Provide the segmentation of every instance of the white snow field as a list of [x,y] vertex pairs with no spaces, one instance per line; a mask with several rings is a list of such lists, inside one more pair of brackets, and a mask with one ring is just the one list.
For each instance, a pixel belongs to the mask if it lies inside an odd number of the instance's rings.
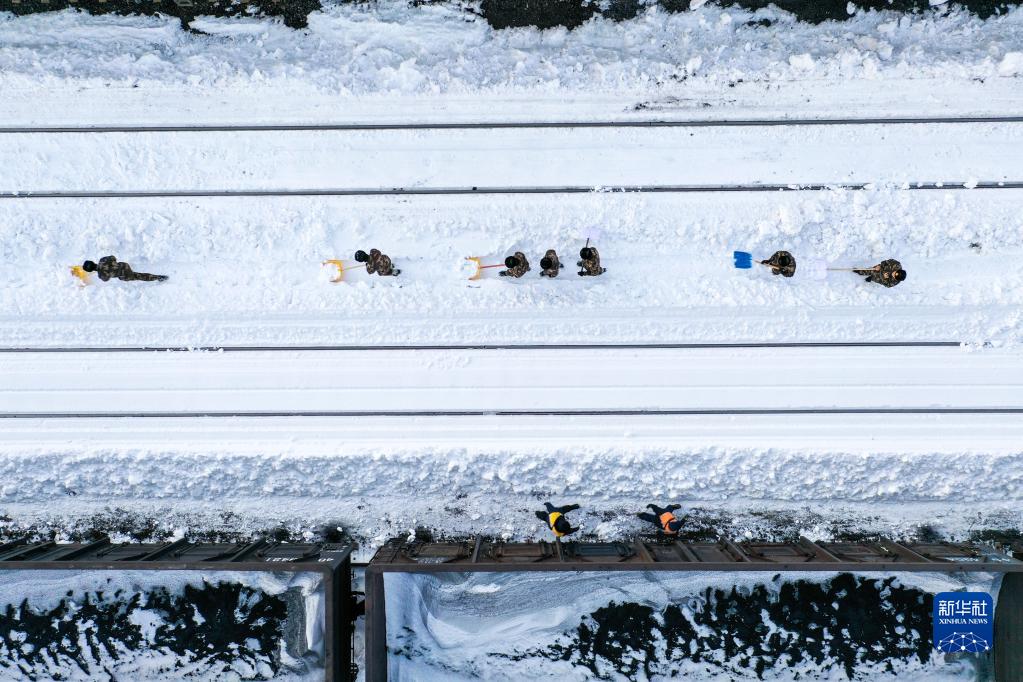
[[[630,21],[593,20],[574,30],[496,29],[458,6],[382,0],[325,6],[299,31],[270,20],[198,18],[186,33],[175,18],[96,16],[69,11],[21,17],[0,13],[0,402],[0,529],[69,535],[110,528],[114,538],[254,534],[278,527],[308,538],[323,523],[353,535],[363,560],[388,539],[424,527],[439,535],[550,539],[533,513],[547,501],[582,504],[571,516],[587,539],[623,539],[650,530],[634,515],[649,503],[681,502],[689,528],[734,538],[906,536],[1023,529],[1023,8],[985,19],[945,7],[915,15],[850,9],[849,21],[807,25],[775,7],[754,12],[710,5],[672,15],[652,6]],[[390,658],[395,679],[467,679],[484,670],[493,679],[586,679],[586,668],[535,656],[523,662],[500,656],[568,641],[585,615],[614,601],[694,607],[708,585],[755,587],[733,576],[539,576],[422,579],[389,577],[388,631],[417,655]],[[110,254],[143,271],[170,275],[166,283],[77,282],[69,267]],[[452,125],[521,123],[522,127],[456,129],[100,131],[103,127]],[[863,679],[966,679],[969,665],[908,658],[889,671],[862,665]],[[392,256],[401,277],[374,277],[321,265],[375,247]],[[765,259],[780,248],[793,252],[799,265],[792,279],[732,267],[734,249]],[[891,290],[825,267],[869,267],[888,257],[901,260],[909,279]],[[466,279],[467,256],[493,265],[520,250],[533,266],[524,278]],[[923,591],[994,587],[986,576],[900,576]],[[581,279],[573,266],[587,239],[599,248],[605,275]],[[567,267],[554,281],[539,277],[539,258],[554,247]],[[711,668],[678,667],[671,671],[714,680]],[[614,127],[623,122],[693,123],[674,127]]]
[[[855,10],[849,21],[807,25],[774,8],[753,12],[709,6],[674,15],[653,8],[627,22],[592,21],[575,30],[496,30],[448,6],[380,2],[327,6],[300,32],[260,19],[197,19],[190,34],[166,17],[94,17],[73,11],[0,20],[0,156],[0,347],[9,348],[392,345],[802,343],[911,341],[962,344],[943,348],[416,351],[64,355],[2,354],[4,411],[37,415],[0,420],[0,509],[16,524],[80,529],[111,509],[149,518],[167,534],[207,529],[250,532],[281,524],[300,533],[331,520],[363,542],[363,553],[421,524],[442,532],[541,538],[547,533],[531,513],[547,499],[579,503],[586,536],[617,539],[641,530],[634,514],[650,501],[678,501],[720,520],[726,533],[771,536],[781,527],[819,539],[851,531],[907,535],[923,524],[960,538],[977,529],[1022,527],[1023,417],[1012,412],[935,414],[410,415],[408,410],[445,411],[727,408],[735,412],[796,407],[1018,409],[1023,315],[1023,71],[1023,9],[982,21],[965,12],[940,10],[913,16]],[[653,128],[142,132],[25,132],[32,127],[229,124],[379,124],[947,117],[1011,117],[1003,121]],[[171,280],[161,284],[109,282],[80,287],[68,267],[109,254]],[[393,280],[351,271],[339,285],[320,262],[376,246],[403,271]],[[102,417],[103,413],[254,410],[281,412],[393,411],[394,417]],[[867,267],[897,257],[910,273],[906,282],[888,290],[845,271],[815,279],[813,263]],[[465,257],[496,263],[521,249],[534,267],[522,280],[465,278]],[[802,266],[791,280],[731,266],[735,248],[763,257],[787,248]],[[599,247],[606,275],[580,279],[572,266],[587,238]],[[540,280],[538,260],[554,247],[568,266],[558,279]],[[222,193],[256,191],[264,196],[121,196],[117,194]],[[30,197],[31,191],[109,196]],[[66,411],[90,416],[56,419],[38,415]],[[620,192],[641,184],[673,191]]]

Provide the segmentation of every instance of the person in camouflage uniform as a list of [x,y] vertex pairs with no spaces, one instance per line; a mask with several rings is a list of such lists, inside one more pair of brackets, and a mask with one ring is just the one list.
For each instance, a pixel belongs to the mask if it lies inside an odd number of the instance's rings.
[[557,277],[560,271],[564,266],[560,261],[554,249],[549,249],[541,260],[540,265],[542,269],[541,276],[545,276],[551,278]]
[[581,269],[578,274],[581,276],[598,276],[606,272],[606,268],[601,267],[599,253],[595,247],[587,246],[580,250],[580,256],[581,260],[576,263]]
[[506,258],[505,261],[506,270],[500,271],[499,275],[503,277],[508,276],[516,278],[522,277],[530,268],[528,261],[524,253],[517,251],[513,255]]
[[854,269],[853,272],[866,277],[866,282],[873,282],[889,288],[894,287],[906,279],[906,272],[902,267],[900,262],[894,259],[888,259],[869,269]]
[[95,272],[102,281],[108,281],[112,278],[119,279],[123,281],[166,281],[168,276],[133,271],[129,264],[117,261],[113,255],[100,258],[98,263],[88,260],[84,261],[82,268],[85,272]]
[[355,253],[355,260],[361,263],[366,263],[366,270],[368,274],[372,274],[376,273],[380,276],[398,276],[401,271],[394,268],[390,258],[377,249],[371,249],[368,254],[364,251],[360,250]]
[[792,254],[786,251],[779,251],[774,253],[770,259],[765,261],[760,261],[760,263],[771,267],[772,275],[781,275],[785,277],[790,277],[794,276],[796,269],[796,261]]

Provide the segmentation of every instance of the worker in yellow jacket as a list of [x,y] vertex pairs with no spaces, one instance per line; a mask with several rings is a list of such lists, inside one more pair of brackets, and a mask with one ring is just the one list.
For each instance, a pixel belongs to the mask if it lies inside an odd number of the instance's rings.
[[571,511],[579,509],[580,505],[574,504],[557,507],[548,502],[545,505],[546,511],[539,511],[535,512],[538,519],[545,522],[557,538],[560,538],[576,532],[580,529],[572,526],[565,515]]

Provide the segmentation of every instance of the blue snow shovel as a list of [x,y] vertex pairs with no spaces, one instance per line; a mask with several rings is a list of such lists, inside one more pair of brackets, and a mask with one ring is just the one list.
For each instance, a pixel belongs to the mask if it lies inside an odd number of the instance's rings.
[[734,267],[738,269],[752,269],[752,256],[749,252],[735,251],[733,253],[734,263]]

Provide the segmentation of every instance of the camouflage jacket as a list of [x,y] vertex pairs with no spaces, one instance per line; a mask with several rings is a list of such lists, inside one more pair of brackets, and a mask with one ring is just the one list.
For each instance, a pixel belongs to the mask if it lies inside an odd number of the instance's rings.
[[551,261],[551,268],[546,268],[541,271],[541,275],[552,278],[557,277],[562,266],[555,250],[553,249],[548,249],[543,257]]
[[592,253],[592,258],[580,260],[578,264],[581,268],[580,275],[589,276],[597,276],[604,273],[606,269],[601,267],[600,258],[599,253],[595,247],[589,247]]
[[[777,275],[782,275],[786,277],[791,277],[795,274],[796,268],[796,260],[788,251],[778,251],[772,255],[770,259],[766,261],[762,261],[762,263],[771,267],[772,274]],[[785,255],[790,259],[790,265],[784,267],[778,264]]]
[[889,288],[899,285],[900,281],[894,278],[893,273],[899,270],[903,269],[900,262],[894,259],[888,259],[883,261],[873,268],[865,270],[855,270],[856,274],[862,275],[866,277],[866,281],[876,283]]
[[132,270],[128,264],[118,262],[113,255],[100,258],[96,265],[96,275],[103,281],[108,281],[112,278],[120,278],[132,275]]
[[509,268],[501,272],[506,276],[518,278],[522,277],[527,272],[531,270],[527,259],[524,253],[518,251],[513,254],[521,264],[513,268]]
[[371,274],[375,273],[381,276],[394,276],[393,264],[390,258],[377,249],[371,249],[368,255],[369,256],[366,267],[367,273]]

